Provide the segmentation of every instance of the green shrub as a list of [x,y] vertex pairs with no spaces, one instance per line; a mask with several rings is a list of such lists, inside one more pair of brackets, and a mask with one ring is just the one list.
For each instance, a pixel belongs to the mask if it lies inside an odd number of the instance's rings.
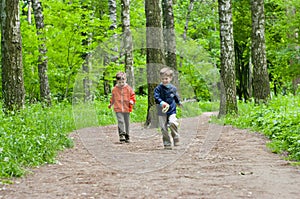
[[1,112],[0,129],[0,177],[22,176],[25,172],[27,167],[35,166],[47,163],[53,163],[57,154],[57,151],[62,150],[67,147],[71,147],[73,143],[68,136],[68,132],[72,131],[74,127],[71,111],[71,105],[57,104],[50,108],[44,108],[39,104],[35,104],[29,106],[18,113],[10,113],[8,116]]
[[300,96],[287,95],[289,96],[279,96],[270,100],[268,104],[256,105],[253,103],[239,103],[239,117],[230,116],[230,115],[226,117],[225,122],[227,124],[231,124],[240,128],[249,128],[255,131],[261,132],[273,141],[267,145],[273,152],[278,153],[288,153],[288,159],[293,160],[300,161]]

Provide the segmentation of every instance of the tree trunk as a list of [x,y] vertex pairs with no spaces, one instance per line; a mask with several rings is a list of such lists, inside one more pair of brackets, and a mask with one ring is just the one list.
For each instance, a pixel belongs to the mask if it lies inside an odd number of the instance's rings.
[[25,100],[25,94],[23,74],[22,51],[22,41],[20,29],[20,17],[19,0],[2,0],[1,3],[1,40],[2,68],[2,94],[4,101],[3,109],[6,113],[6,111],[18,110],[24,106]]
[[[196,0],[190,0],[190,4],[189,5],[187,14],[186,19],[184,30],[183,36],[183,40],[186,41],[188,28],[189,18],[190,20],[190,15],[194,7],[194,1]],[[179,67],[182,67],[183,58],[184,57],[180,56],[180,60]]]
[[[108,0],[109,14],[111,23],[109,29],[111,30],[115,30],[117,27],[117,5],[116,0]],[[103,77],[104,83],[103,88],[104,86],[104,94],[107,96],[111,91],[110,81],[106,78],[106,75],[109,74],[109,70],[108,72],[106,68],[103,73]],[[111,61],[117,60],[117,56],[113,57],[114,56],[106,53],[104,59],[104,65],[108,65]],[[118,47],[116,46],[114,46],[112,50],[116,52],[118,51]],[[113,39],[115,39],[117,36],[115,33],[112,38]],[[114,40],[113,42],[115,42]]]
[[44,19],[42,6],[40,0],[32,0],[32,6],[34,14],[37,33],[39,41],[39,48],[38,65],[38,69],[40,84],[40,93],[41,101],[44,102],[49,106],[51,105],[51,96],[48,78],[47,72],[48,66],[48,59],[46,55],[47,49],[45,43],[46,38],[45,37],[43,31],[44,33]]
[[111,21],[110,30],[115,30],[117,27],[117,15],[116,6],[117,8],[116,4],[116,0],[108,0],[109,10],[110,19]]
[[[231,6],[231,0],[219,0],[219,21],[220,25],[221,57],[221,81],[223,81],[225,90],[225,95],[226,101],[225,106],[226,114],[233,113],[238,113],[236,94],[235,60],[234,49],[233,30],[233,26]],[[224,105],[220,103],[220,106],[224,106]],[[221,111],[224,107],[220,107]],[[218,113],[221,114],[223,113]]]
[[166,56],[165,54],[166,65],[174,70],[173,84],[177,87],[178,91],[179,90],[179,86],[178,73],[177,67],[176,50],[176,42],[174,18],[173,9],[173,0],[162,0],[163,20],[164,40],[164,44],[165,50]]
[[157,128],[158,126],[158,120],[156,106],[154,98],[154,91],[155,87],[159,84],[160,80],[159,75],[159,71],[165,63],[164,61],[163,44],[163,36],[161,20],[161,13],[160,0],[145,0],[146,26],[146,37],[147,53],[146,57],[147,69],[148,98],[148,104],[147,117],[145,125],[150,127]]
[[249,92],[249,87],[252,86],[252,85],[249,86],[249,81],[250,69],[251,65],[249,63],[245,62],[246,57],[245,56],[245,51],[247,48],[246,44],[240,44],[237,42],[235,42],[235,55],[236,73],[236,77],[239,83],[237,86],[237,94],[239,98],[239,100],[243,100],[247,101],[250,97]]
[[226,100],[225,89],[224,84],[221,78],[220,80],[219,86],[220,92],[220,107],[219,111],[218,118],[220,118],[225,115],[226,115]]
[[133,52],[132,36],[130,28],[130,0],[122,0],[122,19],[123,39],[123,43],[125,51],[125,71],[127,75],[127,81],[130,86],[134,89],[135,89],[134,73],[133,62]]
[[255,103],[267,102],[270,96],[270,91],[269,78],[267,68],[266,48],[265,41],[265,28],[264,5],[264,0],[251,0],[252,22],[252,51],[253,73],[253,92]]
[[31,15],[31,8],[32,4],[31,0],[28,0],[28,6],[27,19],[29,24],[33,23],[32,22]]

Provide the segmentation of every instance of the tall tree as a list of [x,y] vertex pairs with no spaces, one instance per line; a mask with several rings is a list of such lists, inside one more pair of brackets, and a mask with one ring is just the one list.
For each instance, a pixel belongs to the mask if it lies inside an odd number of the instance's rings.
[[[187,37],[188,26],[190,18],[191,12],[193,11],[194,5],[194,1],[196,0],[190,0],[190,4],[189,5],[187,14],[184,28],[183,36],[183,40],[186,41]],[[183,58],[181,55],[180,60],[179,68],[180,67],[182,67]]]
[[[92,99],[91,90],[91,85],[92,83],[89,77],[90,69],[90,63],[91,53],[87,50],[85,50],[82,54],[82,59],[84,60],[82,66],[82,71],[84,72],[85,76],[83,79],[84,97],[84,101],[87,102],[91,100]],[[82,44],[84,49],[88,49],[92,42],[92,33],[88,32],[85,28],[81,33],[84,39],[82,40]],[[93,18],[93,14],[89,15],[87,12],[89,8],[88,5],[89,4],[84,2],[86,1],[81,1],[81,7],[83,11],[82,18],[84,21],[88,18],[89,20]]]
[[163,39],[162,24],[161,7],[160,0],[146,0],[145,3],[146,25],[146,46],[147,50],[146,54],[147,72],[148,96],[148,108],[147,113],[146,126],[154,127],[158,127],[158,119],[157,117],[154,97],[154,90],[160,81],[159,76],[159,71],[161,67],[165,64],[164,55]]
[[47,50],[45,42],[46,40],[44,33],[44,20],[42,4],[41,4],[40,0],[32,0],[32,6],[34,14],[35,21],[37,32],[39,43],[39,48],[38,46],[39,51],[38,62],[38,71],[40,83],[40,96],[43,103],[44,101],[47,105],[51,106],[51,95],[47,72],[48,68],[48,59],[46,55]]
[[4,102],[3,110],[17,110],[23,107],[25,100],[25,94],[23,74],[22,51],[22,41],[20,29],[20,15],[19,0],[1,0],[1,43],[2,65],[2,90]]
[[252,45],[251,52],[252,50],[253,73],[253,92],[255,103],[267,102],[270,95],[270,91],[269,78],[267,68],[266,48],[265,41],[265,28],[264,5],[264,0],[251,0],[252,24]]
[[162,0],[163,19],[164,41],[165,53],[165,57],[166,65],[174,69],[174,74],[173,82],[176,87],[179,88],[178,73],[177,67],[176,50],[176,45],[175,26],[174,22],[173,5],[173,0]]
[[31,16],[31,8],[32,4],[31,0],[26,1],[28,2],[28,6],[27,19],[29,24],[31,24],[32,21]]
[[[225,92],[224,91],[226,101],[224,104],[220,103],[220,109],[219,116],[226,114],[231,113],[238,113],[236,94],[236,86],[235,79],[236,81],[235,72],[235,63],[233,31],[232,11],[231,4],[231,0],[218,0],[219,14],[220,33],[221,63],[221,82],[224,86]],[[222,100],[222,95],[221,98]]]
[[127,76],[127,80],[129,84],[134,90],[135,86],[134,75],[133,58],[133,54],[132,50],[133,50],[132,38],[132,34],[130,28],[130,0],[121,0],[122,2],[122,20],[123,38],[123,42],[125,53],[125,69]]
[[[117,29],[117,5],[116,0],[108,0],[109,13],[110,19],[110,25],[109,29],[113,31]],[[107,78],[109,72],[106,69],[103,74],[104,86],[104,91],[105,95],[108,95],[110,92],[110,86],[109,81]],[[105,57],[104,61],[104,65],[108,65],[111,61],[113,62],[117,60],[119,58],[116,56],[106,54]],[[118,50],[117,46],[113,46],[113,49],[110,50],[117,52]],[[117,34],[113,34],[112,40],[113,38],[114,40],[117,36]],[[112,42],[115,44],[115,41]]]

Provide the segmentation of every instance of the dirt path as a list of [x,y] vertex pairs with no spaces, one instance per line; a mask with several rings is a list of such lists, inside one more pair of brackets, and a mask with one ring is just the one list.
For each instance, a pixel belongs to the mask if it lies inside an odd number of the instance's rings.
[[281,159],[278,155],[270,153],[265,146],[267,139],[260,135],[226,126],[213,125],[208,122],[211,113],[206,113],[197,118],[181,119],[181,145],[171,150],[163,150],[160,134],[156,130],[150,129],[143,129],[140,124],[132,124],[132,142],[128,144],[119,144],[116,134],[116,126],[82,129],[70,135],[75,139],[76,146],[63,152],[58,158],[59,162],[54,165],[47,165],[33,170],[33,173],[22,179],[16,179],[13,185],[0,185],[0,198],[17,199],[46,199],[109,198],[189,198],[269,198],[300,198],[300,168],[290,166],[288,162]]

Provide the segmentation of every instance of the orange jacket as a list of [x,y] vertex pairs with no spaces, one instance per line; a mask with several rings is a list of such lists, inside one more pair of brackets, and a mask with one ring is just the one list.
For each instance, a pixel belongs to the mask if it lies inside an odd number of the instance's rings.
[[[114,107],[114,111],[117,112],[132,112],[133,106],[133,105],[136,101],[135,96],[135,94],[132,88],[127,84],[123,85],[125,86],[120,87],[116,85],[113,89],[112,92],[112,96],[110,100],[110,105],[113,105]],[[131,101],[132,103],[129,102]]]

